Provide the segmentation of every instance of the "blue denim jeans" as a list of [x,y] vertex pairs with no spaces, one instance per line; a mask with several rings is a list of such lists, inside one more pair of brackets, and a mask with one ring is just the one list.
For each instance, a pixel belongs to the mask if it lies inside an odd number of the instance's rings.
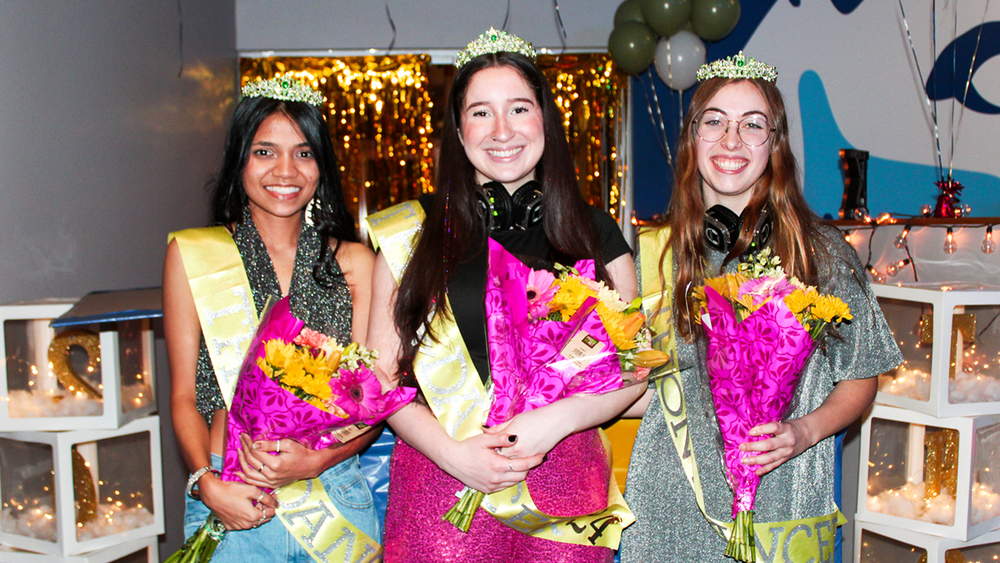
[[[212,557],[212,563],[247,563],[251,561],[265,561],[305,563],[312,563],[312,558],[276,517],[257,528],[228,532]],[[373,539],[380,541],[380,525],[374,508],[372,495],[364,477],[360,471],[358,459],[356,455],[327,470],[319,476],[335,508],[356,527]],[[190,537],[206,520],[210,511],[201,501],[186,497],[184,537]],[[215,467],[222,468],[222,458],[213,454],[212,462]]]

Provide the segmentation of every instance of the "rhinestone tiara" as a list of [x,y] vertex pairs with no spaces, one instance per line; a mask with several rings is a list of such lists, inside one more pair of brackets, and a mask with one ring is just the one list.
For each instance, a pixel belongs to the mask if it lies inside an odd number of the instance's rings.
[[457,54],[455,65],[459,69],[474,58],[480,55],[505,52],[518,53],[534,60],[538,57],[530,42],[525,41],[519,37],[491,27],[487,32],[481,35],[464,49]]
[[760,79],[771,82],[775,81],[778,73],[775,67],[749,57],[745,56],[741,50],[737,55],[723,59],[717,60],[709,64],[703,64],[697,72],[696,77],[698,81],[714,78],[745,79]]
[[266,80],[259,78],[246,84],[242,89],[242,97],[265,97],[279,100],[297,102],[304,102],[314,106],[320,106],[324,101],[325,97],[318,91],[305,83],[302,79],[313,80],[312,75],[303,72],[297,73],[290,71],[275,76]]

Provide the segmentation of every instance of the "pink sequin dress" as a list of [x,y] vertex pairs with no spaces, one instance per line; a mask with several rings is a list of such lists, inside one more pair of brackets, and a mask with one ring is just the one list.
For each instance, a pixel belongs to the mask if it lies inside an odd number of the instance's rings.
[[[416,562],[509,563],[611,563],[615,554],[612,549],[595,546],[582,546],[527,536],[505,525],[483,510],[477,511],[468,533],[463,533],[441,518],[458,499],[456,495],[464,485],[440,469],[431,461],[399,439],[392,456],[389,493],[383,537],[386,563]],[[566,438],[547,454],[546,461],[528,473],[527,484],[533,500],[541,511],[552,516],[586,515],[607,508],[610,469],[606,452],[596,430],[589,430]],[[448,286],[454,315],[478,372],[484,372],[487,359],[486,336],[485,325],[484,292],[487,261],[485,252],[458,267]],[[524,230],[495,231],[491,236],[518,256],[549,257],[552,250],[541,224]],[[614,220],[605,212],[590,207],[589,211],[600,241],[605,264],[631,251]],[[420,199],[424,209],[429,208],[430,200]]]
[[[441,518],[457,500],[456,493],[463,489],[462,483],[441,470],[431,460],[398,439],[392,457],[389,494],[384,537],[386,563],[408,562],[517,563],[611,563],[615,552],[605,547],[576,545],[528,536],[508,527],[483,510],[477,511],[468,533],[462,532]],[[526,484],[540,511],[553,516],[584,515],[606,508],[610,470],[604,447],[596,430],[589,430],[568,437],[551,450],[542,464],[529,472]]]

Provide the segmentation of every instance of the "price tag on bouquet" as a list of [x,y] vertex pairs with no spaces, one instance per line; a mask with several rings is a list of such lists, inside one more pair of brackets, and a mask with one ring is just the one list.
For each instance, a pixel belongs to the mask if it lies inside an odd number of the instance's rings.
[[561,366],[571,365],[579,371],[586,369],[592,365],[598,360],[608,355],[605,344],[595,336],[582,327],[584,322],[597,306],[597,300],[590,296],[584,302],[579,309],[568,322],[574,326],[567,341],[560,350],[559,354],[567,362],[556,362]]

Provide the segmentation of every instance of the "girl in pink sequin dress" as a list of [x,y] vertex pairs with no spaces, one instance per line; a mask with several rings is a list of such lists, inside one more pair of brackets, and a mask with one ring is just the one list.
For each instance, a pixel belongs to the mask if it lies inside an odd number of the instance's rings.
[[[463,439],[454,438],[448,421],[466,417],[464,398],[454,390],[469,378],[480,379],[487,390],[490,375],[485,324],[486,242],[489,236],[521,259],[572,264],[583,258],[595,259],[598,277],[614,286],[627,301],[635,298],[637,284],[628,246],[611,216],[584,203],[579,191],[561,117],[545,77],[533,60],[535,53],[518,38],[491,30],[458,57],[460,66],[446,108],[435,194],[388,212],[398,217],[422,209],[426,216],[410,248],[399,249],[400,236],[383,239],[374,274],[369,345],[383,352],[377,366],[406,385],[420,385],[424,401],[406,406],[388,421],[399,437],[393,456],[384,538],[385,561],[538,562],[611,562],[614,550],[600,545],[579,545],[525,534],[479,508],[467,533],[441,519],[465,486],[490,494],[525,481],[538,510],[551,516],[585,516],[608,507],[609,459],[595,427],[619,414],[642,393],[641,385],[603,395],[575,395],[515,417],[510,423],[492,428]],[[463,341],[468,354],[421,361],[458,340]],[[436,315],[453,321],[457,330],[448,334],[431,324]],[[371,221],[377,241],[380,218]]]

